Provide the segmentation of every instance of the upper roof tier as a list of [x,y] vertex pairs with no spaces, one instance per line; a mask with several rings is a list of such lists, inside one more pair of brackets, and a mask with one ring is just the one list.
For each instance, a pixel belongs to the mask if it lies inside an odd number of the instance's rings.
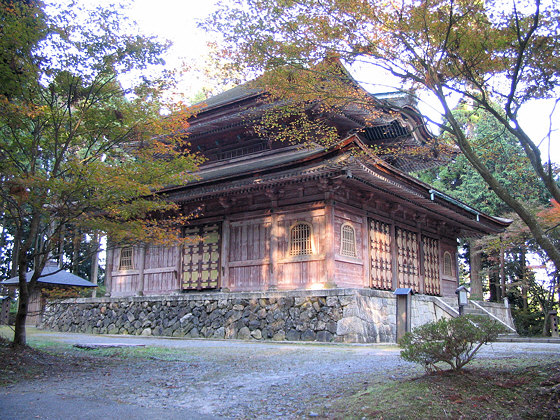
[[[403,171],[408,172],[429,168],[444,163],[448,158],[435,148],[435,139],[426,128],[423,118],[415,106],[413,96],[400,92],[373,94],[366,93],[348,74],[348,81],[352,89],[358,89],[371,103],[367,106],[357,103],[349,102],[335,109],[331,108],[326,111],[315,103],[307,102],[301,106],[301,112],[312,121],[321,120],[322,124],[335,128],[340,140],[351,134],[357,134],[363,143],[374,148],[379,157]],[[200,111],[189,121],[188,137],[192,149],[202,154],[208,159],[208,163],[223,161],[291,146],[288,142],[279,142],[274,135],[267,135],[257,128],[263,126],[263,116],[278,112],[279,107],[286,105],[287,101],[273,98],[254,82],[248,82],[196,104]],[[303,139],[307,142],[321,143],[321,137]],[[292,117],[286,117],[287,124]]]

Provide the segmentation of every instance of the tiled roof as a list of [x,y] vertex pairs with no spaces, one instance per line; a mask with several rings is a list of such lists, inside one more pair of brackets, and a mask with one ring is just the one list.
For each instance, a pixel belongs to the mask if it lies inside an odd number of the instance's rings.
[[[67,271],[62,270],[57,266],[56,262],[50,261],[49,260],[41,273],[41,277],[37,281],[37,283],[69,286],[86,287],[97,287],[97,285],[87,280],[73,274]],[[16,286],[19,282],[19,277],[13,277],[0,283],[0,284],[8,286]],[[30,271],[26,274],[27,282],[30,281],[34,271]]]

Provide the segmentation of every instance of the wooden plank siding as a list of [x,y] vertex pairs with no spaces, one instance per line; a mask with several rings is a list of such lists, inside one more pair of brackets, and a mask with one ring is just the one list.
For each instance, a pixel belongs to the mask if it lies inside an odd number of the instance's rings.
[[[301,199],[304,191],[298,188],[287,192],[268,209],[242,211],[236,207],[226,215],[214,214],[185,229],[185,234],[208,240],[196,240],[190,245],[168,248],[159,246],[133,247],[132,268],[120,271],[120,248],[107,253],[108,266],[114,268],[108,273],[111,296],[155,295],[204,288],[238,291],[313,289],[328,287],[353,288],[369,287],[384,290],[393,290],[397,287],[411,287],[417,293],[436,295],[454,295],[458,280],[456,246],[452,238],[444,236],[445,232],[434,229],[434,224],[425,225],[399,208],[391,220],[386,214],[389,208],[382,202],[372,200],[372,207],[359,208],[330,199],[294,205],[286,204],[285,196]],[[297,224],[306,224],[311,230],[311,251],[295,255],[290,248],[290,231]],[[452,271],[444,274],[443,265],[445,252],[452,256]],[[351,247],[348,241],[352,234],[355,239]]]
[[[370,285],[364,283],[364,259],[363,240],[364,230],[362,224],[363,218],[352,213],[341,209],[335,209],[334,225],[335,271],[335,282],[337,287],[346,287],[350,288],[361,287],[367,287]],[[354,243],[355,255],[342,255],[342,229],[345,225],[352,228],[355,236]]]
[[271,222],[270,218],[260,218],[251,220],[231,222],[229,225],[229,244],[227,253],[228,263],[228,289],[237,291],[260,290],[265,289],[269,282],[270,272],[270,254]]
[[155,294],[176,292],[180,289],[179,274],[178,269],[180,258],[180,247],[148,246],[145,251],[144,274],[144,294],[155,295]]
[[[278,235],[277,252],[275,256],[276,279],[278,289],[294,289],[317,288],[323,287],[327,281],[326,269],[325,244],[332,239],[328,237],[325,220],[325,209],[318,209],[312,211],[282,214],[278,215],[278,222],[277,229]],[[289,239],[291,227],[300,222],[309,223],[312,228],[311,238],[312,242],[312,253],[308,255],[289,256]]]
[[133,268],[129,270],[119,270],[121,252],[122,248],[116,248],[112,254],[112,265],[113,269],[111,277],[111,296],[115,297],[136,295],[140,290],[139,266],[140,268],[139,260],[140,250],[136,247],[133,248],[132,260]]
[[[440,262],[441,284],[441,294],[445,296],[455,296],[455,291],[459,284],[458,281],[458,272],[457,251],[457,247],[453,244],[445,241],[441,241],[440,248],[440,255],[439,253]],[[444,256],[447,251],[451,256],[451,263],[452,263],[450,275],[444,271]]]
[[117,248],[112,254],[113,261],[112,265],[114,268],[111,274],[111,296],[128,296],[142,294],[157,295],[157,294],[177,292],[179,289],[178,268],[180,257],[180,249],[177,247],[151,246],[142,247],[134,247],[132,261],[134,267],[130,270],[119,270],[120,254],[121,249]]

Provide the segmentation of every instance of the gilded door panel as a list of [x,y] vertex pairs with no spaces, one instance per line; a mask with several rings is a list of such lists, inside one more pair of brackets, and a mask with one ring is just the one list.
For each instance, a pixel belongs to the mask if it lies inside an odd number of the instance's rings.
[[183,257],[183,273],[182,290],[197,290],[218,288],[220,281],[220,260],[221,238],[221,231],[219,223],[215,223],[185,228],[185,236],[191,240],[184,246]]

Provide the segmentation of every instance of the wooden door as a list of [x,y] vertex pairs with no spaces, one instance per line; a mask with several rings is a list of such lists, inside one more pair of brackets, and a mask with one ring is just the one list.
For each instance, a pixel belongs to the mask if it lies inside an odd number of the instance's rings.
[[220,272],[221,228],[220,223],[215,223],[189,227],[185,228],[185,237],[192,239],[184,246],[183,257],[183,273],[182,290],[192,290],[211,289],[218,288],[220,284]]
[[412,288],[415,292],[419,292],[419,247],[418,234],[414,232],[396,227],[397,259],[397,275],[398,283],[397,287],[402,288]]
[[392,279],[393,275],[391,246],[392,240],[390,230],[390,225],[376,220],[370,220],[369,234],[370,240],[370,267],[371,287],[377,289],[392,290]]

